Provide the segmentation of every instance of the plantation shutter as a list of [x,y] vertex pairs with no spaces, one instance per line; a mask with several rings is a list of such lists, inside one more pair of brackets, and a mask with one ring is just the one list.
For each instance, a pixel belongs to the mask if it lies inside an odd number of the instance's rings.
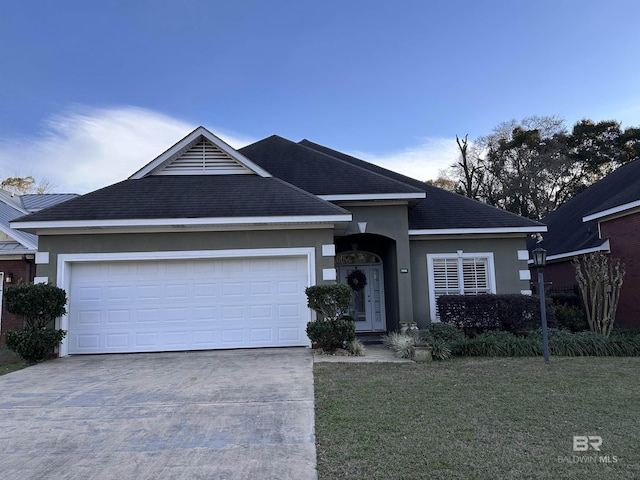
[[436,296],[447,294],[456,294],[460,293],[460,284],[458,272],[458,259],[452,258],[438,258],[433,260],[434,285],[434,289],[436,293]]
[[430,266],[432,277],[432,288],[430,292],[430,297],[435,307],[434,311],[436,319],[439,320],[439,315],[437,311],[437,299],[443,295],[473,295],[484,294],[493,292],[489,262],[488,257],[461,255],[457,256],[450,255],[436,256],[431,256]]
[[462,293],[466,295],[473,295],[485,293],[491,293],[488,276],[488,267],[486,258],[462,258],[462,266],[463,286]]

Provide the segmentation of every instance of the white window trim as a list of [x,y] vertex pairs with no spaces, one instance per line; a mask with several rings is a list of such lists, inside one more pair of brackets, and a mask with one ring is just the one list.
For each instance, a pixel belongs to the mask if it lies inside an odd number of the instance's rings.
[[487,258],[488,280],[491,293],[496,294],[495,267],[494,256],[493,252],[477,252],[467,253],[459,251],[455,253],[427,254],[427,259],[428,289],[429,307],[431,322],[440,322],[436,315],[435,285],[434,270],[433,265],[434,259],[452,259],[475,258]]

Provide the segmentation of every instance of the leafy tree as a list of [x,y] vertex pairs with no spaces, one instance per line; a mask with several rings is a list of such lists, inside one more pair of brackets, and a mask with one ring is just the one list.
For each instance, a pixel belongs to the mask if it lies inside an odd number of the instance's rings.
[[440,171],[438,177],[434,180],[427,180],[425,183],[429,184],[442,189],[450,191],[456,191],[456,182],[447,176],[446,172]]
[[457,184],[456,191],[463,195],[480,200],[526,217],[537,219],[541,218],[619,166],[640,156],[640,128],[630,128],[622,131],[619,123],[614,121],[604,121],[596,123],[590,120],[582,120],[574,125],[572,132],[567,132],[561,119],[554,116],[541,117],[536,116],[525,118],[519,123],[515,121],[505,122],[495,127],[492,133],[473,142],[456,137],[461,156],[460,161],[452,166],[452,175]]
[[24,177],[8,177],[0,182],[0,188],[19,195],[35,193],[40,194],[49,193],[54,187],[48,180],[44,180],[37,184],[33,176],[26,176]]

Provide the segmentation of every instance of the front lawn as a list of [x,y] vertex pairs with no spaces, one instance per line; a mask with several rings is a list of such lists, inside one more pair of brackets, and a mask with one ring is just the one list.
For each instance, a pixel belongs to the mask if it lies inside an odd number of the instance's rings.
[[[540,358],[457,358],[449,361],[424,364],[359,363],[319,363],[315,365],[316,436],[319,479],[588,479],[640,479],[640,357],[552,357],[550,366]],[[578,448],[589,447],[588,451],[574,451],[574,436],[597,436],[603,439],[598,451],[578,440]]]
[[27,366],[25,361],[21,359],[18,355],[11,351],[7,349],[3,342],[0,345],[0,375],[24,368]]

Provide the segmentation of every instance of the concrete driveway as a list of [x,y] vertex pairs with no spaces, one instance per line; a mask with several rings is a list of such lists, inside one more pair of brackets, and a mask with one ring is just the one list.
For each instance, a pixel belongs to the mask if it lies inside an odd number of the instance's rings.
[[304,348],[269,349],[89,356],[57,359],[0,377],[0,476],[3,480],[55,478],[64,479],[316,479],[312,353]]

